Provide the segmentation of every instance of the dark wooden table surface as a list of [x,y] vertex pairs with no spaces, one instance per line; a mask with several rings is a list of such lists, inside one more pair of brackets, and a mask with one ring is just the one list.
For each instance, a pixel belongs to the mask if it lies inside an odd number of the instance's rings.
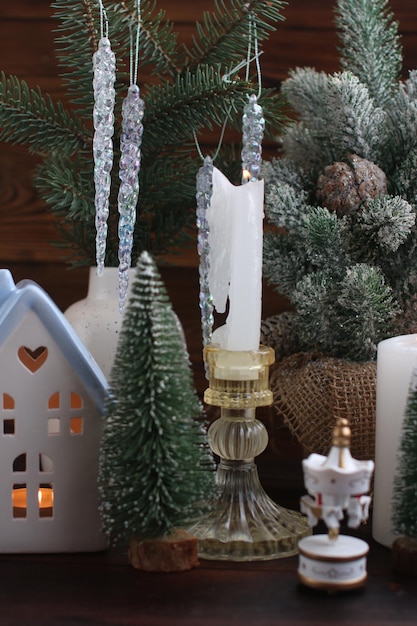
[[[390,550],[372,542],[369,526],[360,530],[360,536],[369,541],[371,546],[368,563],[369,578],[365,589],[338,595],[329,595],[300,586],[297,581],[297,557],[262,562],[240,563],[202,561],[197,569],[181,574],[152,574],[136,571],[129,565],[124,551],[112,551],[97,554],[41,555],[0,555],[0,626],[107,626],[137,625],[142,626],[252,626],[341,624],[358,625],[417,625],[417,579],[396,575],[390,568]],[[281,443],[268,450],[257,459],[262,484],[275,501],[286,507],[298,508],[298,499],[303,491],[301,475],[301,451],[283,427]],[[161,272],[174,306],[184,326],[199,393],[206,385],[201,371],[201,335],[199,325],[197,269],[193,267],[185,268],[166,267]],[[87,270],[68,271],[61,267],[22,263],[9,265],[16,280],[31,278],[43,286],[63,309],[86,293]],[[264,316],[284,306],[279,297],[266,289],[264,296]]]
[[178,626],[250,626],[346,624],[353,625],[415,625],[417,621],[416,580],[394,575],[391,570],[389,550],[371,542],[368,564],[368,580],[365,588],[347,593],[332,595],[312,590],[297,584],[297,557],[244,564],[202,561],[199,567],[188,572],[175,574],[153,574],[136,571],[128,565],[124,554],[111,552],[96,554],[0,556],[0,625],[55,626],[125,626]]

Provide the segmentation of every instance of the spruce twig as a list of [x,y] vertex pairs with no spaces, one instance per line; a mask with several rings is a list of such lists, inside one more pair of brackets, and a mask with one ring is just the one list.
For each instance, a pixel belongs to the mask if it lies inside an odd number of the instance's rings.
[[402,50],[398,30],[398,23],[393,20],[393,13],[387,8],[388,0],[381,2],[365,3],[360,0],[343,0],[337,4],[335,22],[338,29],[338,33],[341,44],[339,50],[341,67],[355,75],[368,89],[370,96],[378,106],[386,107],[397,90],[402,64]]
[[[256,21],[259,41],[264,40],[282,18],[281,11],[286,3],[279,0],[252,0],[244,5],[235,0],[229,3],[218,0],[212,13],[203,17],[204,27],[198,25],[196,39],[207,36],[207,44],[193,51],[180,44],[174,26],[154,0],[141,0],[140,67],[146,67],[150,83],[143,84],[139,70],[139,83],[146,105],[145,110],[137,226],[135,230],[132,263],[146,246],[152,254],[163,255],[174,246],[181,246],[185,243],[184,231],[194,227],[195,190],[193,184],[199,164],[192,133],[218,133],[227,117],[231,126],[240,126],[241,111],[247,95],[253,91],[253,83],[237,78],[229,82],[222,80],[236,60],[246,59],[249,13]],[[91,0],[54,0],[52,6],[57,23],[57,54],[68,96],[69,110],[39,90],[31,90],[17,79],[4,77],[0,93],[0,139],[24,144],[45,159],[36,174],[36,186],[57,219],[63,246],[67,248],[69,263],[92,265],[96,262],[90,243],[94,237],[94,191],[92,183],[92,59],[99,37],[99,3]],[[128,78],[130,30],[137,28],[136,0],[105,3],[110,37],[117,60],[114,154],[113,164],[119,164],[120,108],[123,94],[128,90]],[[118,176],[117,165],[112,172],[109,229],[105,265],[117,265],[118,240],[116,218]],[[280,98],[266,88],[261,95],[269,137],[275,133],[282,119]],[[155,177],[163,174],[166,178],[156,185]]]
[[40,89],[30,89],[25,81],[21,81],[15,76],[7,76],[1,71],[0,92],[0,140],[18,144],[27,144],[31,153],[41,155],[47,155],[52,145],[56,152],[70,155],[79,150],[85,149],[89,142],[89,134],[75,115],[67,111],[60,101],[54,104],[49,95],[43,96]]

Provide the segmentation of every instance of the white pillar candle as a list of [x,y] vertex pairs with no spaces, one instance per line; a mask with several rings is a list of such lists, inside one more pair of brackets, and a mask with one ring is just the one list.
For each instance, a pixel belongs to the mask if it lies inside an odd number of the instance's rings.
[[375,454],[375,471],[373,517],[373,539],[390,548],[395,537],[392,526],[392,502],[394,477],[396,473],[403,421],[413,370],[417,363],[417,333],[390,338],[379,343],[377,357],[376,429]]
[[209,256],[209,283],[214,305],[217,312],[222,313],[226,310],[227,297],[229,297],[229,312],[225,325],[216,330],[213,334],[212,342],[219,344],[222,349],[233,351],[255,350],[259,349],[261,318],[262,287],[263,204],[264,194],[263,180],[251,182],[235,187],[217,168],[213,168],[213,192],[210,206],[207,212],[210,251]]

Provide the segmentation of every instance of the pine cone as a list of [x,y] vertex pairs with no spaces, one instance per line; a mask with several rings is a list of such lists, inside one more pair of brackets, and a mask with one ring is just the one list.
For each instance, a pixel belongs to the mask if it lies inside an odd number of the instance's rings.
[[337,162],[326,167],[323,174],[319,176],[317,187],[317,197],[323,206],[336,213],[338,217],[354,214],[370,199],[387,194],[386,175],[377,165],[352,153],[348,158],[348,162]]

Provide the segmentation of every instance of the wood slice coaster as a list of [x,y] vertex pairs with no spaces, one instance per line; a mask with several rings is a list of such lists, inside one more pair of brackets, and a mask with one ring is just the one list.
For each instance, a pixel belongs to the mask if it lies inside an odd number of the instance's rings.
[[197,539],[182,529],[173,529],[166,537],[153,539],[143,540],[139,538],[133,538],[130,542],[128,552],[129,562],[134,568],[150,572],[179,572],[189,570],[198,565],[198,546]]
[[417,576],[417,541],[410,537],[404,536],[402,537],[398,537],[394,542],[392,546],[392,565],[394,570],[399,573],[408,575]]

